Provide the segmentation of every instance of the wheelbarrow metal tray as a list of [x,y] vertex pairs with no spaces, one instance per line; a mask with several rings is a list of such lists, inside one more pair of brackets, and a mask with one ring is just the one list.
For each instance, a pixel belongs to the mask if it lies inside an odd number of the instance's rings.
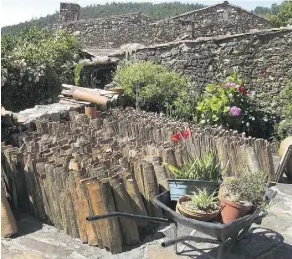
[[218,222],[206,222],[188,218],[184,216],[179,214],[170,208],[170,193],[171,192],[167,191],[155,197],[154,201],[157,205],[165,211],[169,219],[175,222],[191,228],[196,230],[209,236],[212,237],[221,242],[224,242],[231,238],[233,239],[235,237],[243,230],[250,227],[254,221],[258,218],[261,211],[260,209],[256,209],[254,213],[250,215],[247,215],[227,224],[222,224]]

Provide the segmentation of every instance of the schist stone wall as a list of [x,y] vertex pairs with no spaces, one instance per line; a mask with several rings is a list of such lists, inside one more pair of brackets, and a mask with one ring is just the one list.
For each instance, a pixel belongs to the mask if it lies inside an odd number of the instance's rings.
[[133,59],[157,61],[174,69],[183,72],[189,76],[193,87],[203,89],[206,83],[215,82],[225,79],[227,75],[231,74],[234,69],[238,69],[239,74],[246,82],[246,84],[257,99],[266,107],[277,111],[277,96],[288,80],[291,80],[292,70],[292,28],[287,28],[276,30],[267,30],[243,34],[228,36],[222,36],[186,41],[174,42],[166,44],[161,44],[137,50],[131,57]]
[[271,28],[271,25],[269,21],[253,14],[239,7],[231,5],[226,1],[223,3],[190,12],[168,19],[156,22],[154,28],[154,42],[159,43],[172,41],[183,38],[194,39],[200,37],[207,37],[221,35],[228,35],[248,32],[253,29],[264,29]]
[[58,28],[66,28],[70,32],[77,36],[80,40],[83,45],[88,47],[111,48],[117,48],[124,44],[131,43],[140,43],[146,45],[152,42],[148,40],[152,38],[151,28],[148,25],[156,20],[148,16],[141,13],[132,13],[132,14],[113,16],[106,18],[90,20],[81,20],[76,22],[72,22],[62,23]]
[[72,3],[60,3],[60,10],[59,21],[61,22],[76,21],[80,19],[80,5]]
[[230,5],[227,1],[224,3],[197,10],[164,20],[157,21],[153,18],[141,13],[136,13],[109,17],[100,19],[90,20],[79,20],[79,11],[76,5],[64,4],[62,2],[60,12],[61,16],[60,20],[63,21],[56,27],[61,28],[66,28],[70,32],[76,35],[84,46],[89,47],[93,46],[99,48],[117,48],[124,44],[133,43],[138,43],[148,45],[173,41],[183,39],[194,39],[200,37],[235,34],[248,32],[252,29],[265,29],[271,27],[270,23],[266,20],[238,7]]

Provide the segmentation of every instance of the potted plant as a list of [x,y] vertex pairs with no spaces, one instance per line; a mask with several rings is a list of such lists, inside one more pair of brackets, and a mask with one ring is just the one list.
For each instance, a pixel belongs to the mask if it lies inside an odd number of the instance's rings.
[[219,204],[218,198],[215,192],[214,192],[210,195],[208,191],[205,189],[198,189],[197,192],[193,192],[193,194],[180,197],[177,204],[177,211],[184,216],[192,218],[203,221],[208,221],[213,220],[218,217],[220,207]]
[[263,198],[264,192],[268,182],[268,178],[264,172],[254,172],[250,171],[247,167],[243,167],[245,168],[240,169],[237,174],[233,177],[228,177],[224,178],[223,182],[220,187],[219,192],[219,198],[221,205],[221,214],[223,223],[228,223],[248,214],[251,210],[253,206],[256,207],[261,206]]
[[[184,195],[188,195],[200,189],[206,188],[209,194],[213,193],[215,190],[219,189],[220,183],[222,179],[222,175],[227,167],[221,169],[220,163],[217,162],[216,155],[214,151],[206,152],[200,157],[196,156],[194,157],[190,155],[186,148],[187,160],[182,166],[178,167],[167,163],[163,163],[166,168],[174,175],[175,179],[168,179],[168,181],[170,192],[171,200],[177,201],[180,197]],[[186,140],[191,134],[191,130],[185,130],[174,134],[172,140],[178,141],[182,140],[184,144]]]

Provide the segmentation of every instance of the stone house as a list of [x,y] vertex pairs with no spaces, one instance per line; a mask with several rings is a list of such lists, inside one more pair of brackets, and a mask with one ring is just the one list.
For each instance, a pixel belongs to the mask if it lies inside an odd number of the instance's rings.
[[208,37],[222,35],[229,35],[249,32],[250,30],[259,29],[266,29],[271,28],[271,23],[267,20],[237,6],[232,5],[226,1],[222,3],[196,10],[163,20],[158,21],[152,25],[154,28],[154,43],[161,43],[184,39],[194,39],[200,37]]
[[76,35],[85,47],[92,47],[104,49],[113,48],[118,48],[123,45],[131,43],[139,43],[147,46],[156,43],[162,43],[185,39],[192,39],[200,37],[207,37],[221,35],[228,35],[248,32],[254,29],[267,29],[272,27],[269,21],[239,7],[232,5],[225,1],[223,3],[196,10],[163,20],[157,21],[153,18],[140,12],[97,19],[85,20],[80,20],[80,8],[76,7],[76,4],[72,4],[72,8],[67,4],[61,3],[60,12],[60,21],[59,28],[65,28],[70,32]]

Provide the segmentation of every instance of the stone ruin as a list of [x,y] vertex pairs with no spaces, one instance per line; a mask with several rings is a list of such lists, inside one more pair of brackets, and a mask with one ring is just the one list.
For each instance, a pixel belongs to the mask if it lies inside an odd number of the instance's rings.
[[127,108],[128,109],[111,109],[101,114],[94,120],[77,111],[68,111],[61,121],[50,122],[46,119],[38,119],[34,122],[36,130],[29,130],[13,134],[14,146],[2,143],[2,182],[5,186],[14,207],[23,210],[48,223],[53,224],[59,229],[63,230],[70,236],[81,239],[85,243],[107,249],[114,253],[120,253],[129,245],[137,245],[149,231],[155,229],[155,225],[145,221],[136,221],[129,219],[118,219],[114,218],[90,222],[86,221],[86,217],[90,215],[100,215],[118,211],[127,213],[161,217],[163,212],[152,202],[154,197],[168,188],[167,179],[174,176],[163,166],[162,161],[175,165],[182,165],[186,159],[186,154],[181,144],[171,142],[170,138],[175,130],[190,128],[192,133],[186,147],[191,154],[199,156],[208,150],[215,150],[219,161],[222,166],[228,165],[231,172],[236,173],[236,168],[239,163],[246,163],[255,170],[264,170],[273,179],[275,175],[270,145],[267,141],[260,139],[248,138],[236,132],[215,128],[203,128],[199,126],[172,120],[164,116],[152,113],[148,113]]
[[62,22],[74,21],[78,21],[80,18],[80,6],[79,4],[69,3],[60,3],[60,7],[59,22],[64,23]]

